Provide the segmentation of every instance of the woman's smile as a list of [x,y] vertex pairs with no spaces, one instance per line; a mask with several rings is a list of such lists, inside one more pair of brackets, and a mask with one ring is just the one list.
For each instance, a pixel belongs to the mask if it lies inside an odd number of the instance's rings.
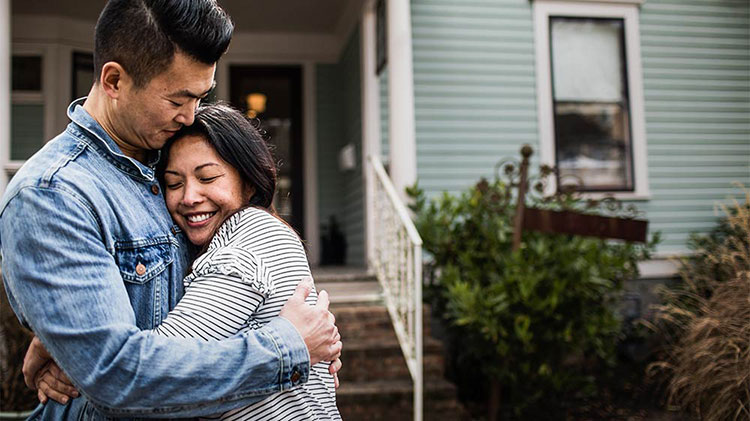
[[251,194],[244,184],[238,171],[222,159],[202,135],[188,135],[175,141],[169,150],[168,163],[164,174],[166,203],[171,215],[193,244],[200,246],[207,244],[221,224],[233,213],[249,203]]

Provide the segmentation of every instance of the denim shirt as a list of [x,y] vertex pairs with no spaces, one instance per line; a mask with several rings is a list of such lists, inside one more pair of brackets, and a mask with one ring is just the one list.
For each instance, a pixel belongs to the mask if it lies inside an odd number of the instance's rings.
[[33,330],[83,396],[63,406],[51,401],[36,410],[31,418],[97,420],[113,417],[191,417],[211,414],[244,406],[308,380],[309,356],[304,342],[292,324],[280,317],[259,330],[250,331],[222,341],[206,342],[198,339],[160,337],[147,330],[159,325],[183,294],[182,279],[188,264],[188,250],[185,236],[172,222],[152,168],[124,155],[99,124],[82,108],[83,98],[70,105],[68,115],[72,121],[64,132],[49,142],[22,167],[9,183],[0,203],[0,245],[3,279],[11,306],[21,322]]

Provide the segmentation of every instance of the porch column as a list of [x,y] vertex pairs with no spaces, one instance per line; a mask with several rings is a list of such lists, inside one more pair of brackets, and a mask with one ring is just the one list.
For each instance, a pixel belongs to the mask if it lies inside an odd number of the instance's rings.
[[366,262],[368,267],[374,256],[374,214],[375,175],[368,160],[369,155],[380,157],[381,152],[380,137],[380,119],[378,78],[375,72],[376,68],[376,22],[375,1],[371,0],[366,2],[363,8],[361,23],[360,69],[361,79],[361,86],[362,156],[362,164],[365,187],[365,203],[364,207],[365,223],[365,244]]
[[402,199],[406,199],[405,187],[415,184],[417,175],[413,74],[410,1],[400,0],[387,0],[386,8],[387,20],[387,57],[389,92],[389,100],[390,176],[398,193]]
[[10,160],[11,108],[11,58],[12,54],[11,39],[11,9],[10,0],[0,0],[0,76],[0,109],[0,192],[4,192],[8,181],[8,178],[5,167]]

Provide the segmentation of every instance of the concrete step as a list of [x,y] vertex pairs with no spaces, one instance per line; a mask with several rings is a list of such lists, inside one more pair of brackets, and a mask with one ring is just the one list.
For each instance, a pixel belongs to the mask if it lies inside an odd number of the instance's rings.
[[[408,421],[413,419],[413,385],[411,380],[393,381],[376,381],[349,383],[343,383],[337,392],[337,403],[343,419],[350,420],[373,421],[385,420],[392,421]],[[468,414],[457,401],[455,386],[444,380],[440,379],[425,382],[424,411],[424,420],[447,421],[456,421],[469,420]]]
[[324,267],[312,269],[317,291],[324,290],[328,292],[331,305],[345,305],[374,303],[378,304],[382,303],[382,290],[375,277],[362,268],[338,267]]

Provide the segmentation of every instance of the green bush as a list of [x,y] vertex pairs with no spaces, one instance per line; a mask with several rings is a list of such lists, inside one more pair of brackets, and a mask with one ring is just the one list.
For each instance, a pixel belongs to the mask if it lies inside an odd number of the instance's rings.
[[[492,182],[482,179],[477,185],[457,196],[446,194],[429,201],[416,186],[408,192],[415,200],[416,225],[433,262],[433,283],[424,289],[426,299],[446,322],[457,364],[456,370],[466,381],[457,380],[460,386],[476,387],[477,382],[502,388],[503,413],[526,417],[541,409],[553,411],[559,406],[562,395],[592,393],[591,379],[582,368],[594,364],[612,364],[621,324],[616,308],[623,281],[637,277],[637,262],[647,258],[659,238],[654,238],[647,246],[568,235],[553,235],[524,231],[520,250],[512,251],[514,201],[507,186],[499,180]],[[529,198],[530,205],[555,209],[556,205]],[[573,196],[564,198],[567,207],[583,204]]]

